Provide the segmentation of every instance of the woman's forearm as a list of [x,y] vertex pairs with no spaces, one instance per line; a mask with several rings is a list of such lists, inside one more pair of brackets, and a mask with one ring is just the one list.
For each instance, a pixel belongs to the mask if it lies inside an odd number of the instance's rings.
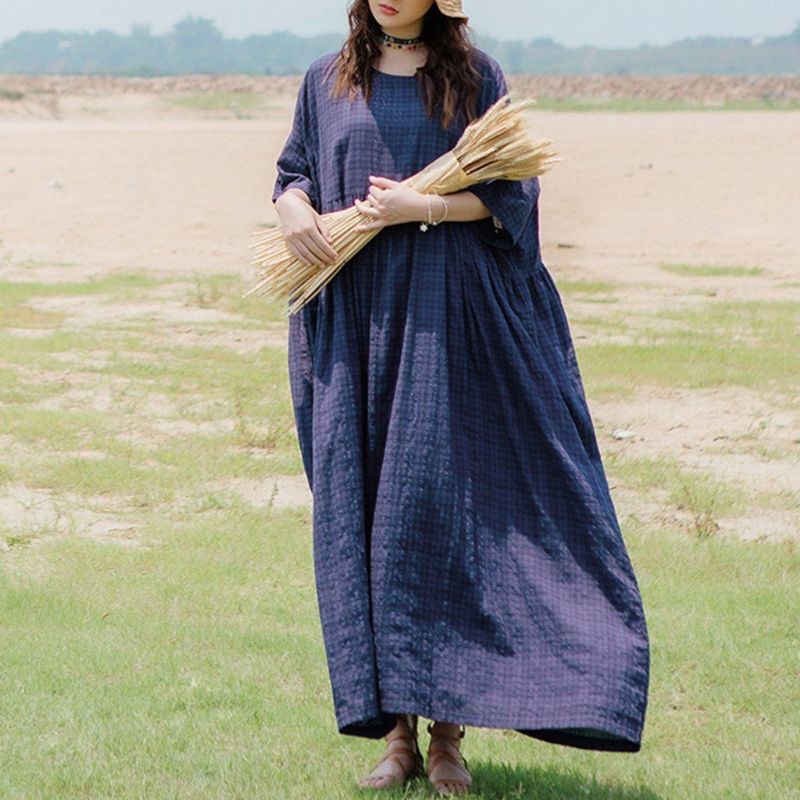
[[[465,190],[445,195],[448,210],[446,216],[442,196],[430,194],[430,206],[431,218],[433,222],[445,221],[462,222],[477,220],[491,216],[491,212],[477,196],[468,190]],[[294,203],[299,201],[311,205],[311,201],[305,191],[295,187],[290,187],[276,200],[275,207],[278,212],[284,199],[293,195],[297,197],[286,202]],[[428,195],[420,192],[415,217],[415,221],[428,222]]]
[[[433,222],[441,221],[444,217],[445,221],[456,222],[464,222],[478,220],[491,216],[491,212],[477,196],[467,189],[444,196],[447,203],[447,213],[445,218],[444,211],[444,203],[442,197],[435,195],[430,195],[431,218]],[[427,194],[421,194],[420,199],[418,220],[428,222],[428,198]]]
[[[305,191],[296,187],[291,187],[278,197],[274,204],[277,211],[280,212],[281,203],[283,202],[284,198],[294,195],[302,202],[311,205],[311,200]],[[296,202],[296,200],[290,200],[290,202]]]

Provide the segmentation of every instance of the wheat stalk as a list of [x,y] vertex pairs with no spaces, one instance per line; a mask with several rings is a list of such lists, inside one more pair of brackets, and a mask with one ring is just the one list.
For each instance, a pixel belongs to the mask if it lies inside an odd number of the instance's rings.
[[[519,180],[540,175],[561,159],[548,147],[553,143],[548,140],[533,142],[521,112],[536,101],[531,99],[512,102],[507,94],[500,98],[481,116],[468,125],[454,148],[433,161],[421,171],[400,182],[423,193],[447,194],[462,190],[473,184],[493,179]],[[366,219],[354,205],[345,209],[323,214],[322,219],[333,240],[332,245],[339,255],[335,261],[322,267],[306,264],[288,249],[281,228],[254,232],[260,239],[249,246],[255,249],[253,264],[260,268],[255,285],[243,295],[267,294],[290,303],[284,315],[294,313],[319,293],[345,263],[349,260],[384,228],[377,228],[365,231],[353,231]]]

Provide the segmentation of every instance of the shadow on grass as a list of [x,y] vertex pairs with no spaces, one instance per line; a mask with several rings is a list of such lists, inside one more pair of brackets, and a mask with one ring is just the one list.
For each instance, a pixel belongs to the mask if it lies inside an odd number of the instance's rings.
[[[473,782],[467,797],[485,800],[573,800],[586,797],[591,800],[666,800],[666,796],[658,793],[645,786],[631,787],[616,786],[585,774],[580,770],[567,770],[557,767],[536,767],[516,766],[475,759],[465,755]],[[395,795],[380,794],[382,796],[411,797],[426,797],[435,792],[427,777],[421,777],[408,784],[405,791],[400,787],[391,790]],[[375,790],[363,789],[358,796],[370,791]]]

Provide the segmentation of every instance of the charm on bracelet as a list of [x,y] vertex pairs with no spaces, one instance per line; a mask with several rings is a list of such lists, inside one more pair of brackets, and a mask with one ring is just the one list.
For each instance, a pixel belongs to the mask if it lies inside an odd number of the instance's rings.
[[432,216],[431,200],[432,194],[428,192],[427,196],[428,208],[428,221],[421,223],[419,227],[422,232],[427,232],[429,226],[436,226],[442,222],[447,216],[448,210],[448,203],[446,199],[440,195],[438,195],[444,204],[444,214],[441,220],[433,221]]

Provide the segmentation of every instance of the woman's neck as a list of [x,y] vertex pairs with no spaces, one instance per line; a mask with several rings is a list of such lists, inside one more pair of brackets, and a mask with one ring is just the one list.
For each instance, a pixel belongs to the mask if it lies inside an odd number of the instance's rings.
[[381,45],[381,55],[376,65],[379,70],[390,73],[413,75],[418,67],[424,66],[427,59],[427,48],[421,43],[413,50],[407,50],[387,47],[386,45]]
[[401,38],[410,39],[418,37],[422,32],[423,28],[423,24],[421,20],[416,21],[402,26],[380,26],[381,31],[389,35]]

